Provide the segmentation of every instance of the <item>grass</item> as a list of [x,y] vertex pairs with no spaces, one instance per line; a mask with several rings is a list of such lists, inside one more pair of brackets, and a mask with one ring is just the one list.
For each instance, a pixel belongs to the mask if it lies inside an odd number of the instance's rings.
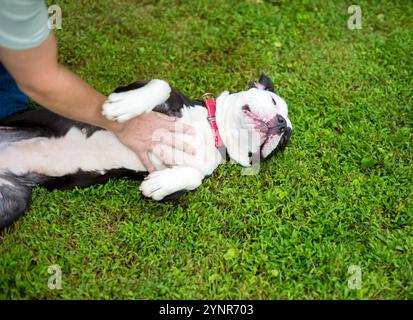
[[[409,1],[356,1],[362,10],[362,30],[347,29],[349,1],[261,1],[187,0],[141,1],[57,1],[63,12],[63,29],[56,32],[59,41],[60,61],[102,92],[109,93],[116,87],[141,79],[163,78],[195,99],[205,92],[237,91],[243,89],[263,71],[273,78],[278,93],[288,101],[294,130],[290,144],[284,152],[263,163],[259,175],[240,175],[241,167],[228,162],[220,167],[199,189],[175,201],[163,203],[145,200],[138,192],[139,181],[119,180],[84,189],[48,192],[40,188],[35,189],[31,209],[13,227],[0,235],[0,298],[11,299],[130,299],[413,299],[413,186],[413,103],[412,99],[413,71],[413,7]],[[62,268],[63,290],[49,290],[47,268],[54,263]],[[361,290],[349,289],[350,265],[360,266],[362,271]]]

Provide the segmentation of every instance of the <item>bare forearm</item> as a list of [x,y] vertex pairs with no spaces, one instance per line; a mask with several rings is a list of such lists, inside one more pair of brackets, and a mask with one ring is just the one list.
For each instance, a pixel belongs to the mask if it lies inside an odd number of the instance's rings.
[[54,35],[50,33],[47,39],[38,47],[26,50],[13,50],[0,48],[0,60],[10,72],[20,88],[31,98],[36,102],[54,112],[69,118],[95,125],[114,131],[119,131],[123,127],[118,123],[107,120],[101,113],[101,107],[106,98],[105,96],[94,89],[79,77],[58,63],[57,58],[57,47]]
[[120,130],[122,125],[116,122],[107,120],[101,113],[101,108],[107,97],[100,93],[90,86],[78,76],[63,66],[58,65],[55,74],[49,80],[47,85],[32,87],[26,87],[22,86],[22,90],[32,98],[32,99],[56,113],[68,118],[98,126],[107,129],[114,131]]

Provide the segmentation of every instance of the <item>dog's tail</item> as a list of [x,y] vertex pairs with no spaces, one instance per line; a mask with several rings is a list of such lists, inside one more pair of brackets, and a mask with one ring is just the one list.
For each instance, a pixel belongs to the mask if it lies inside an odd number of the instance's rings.
[[1,230],[10,225],[20,217],[28,208],[31,197],[32,189],[37,183],[39,177],[35,174],[26,174],[22,176],[17,176],[7,172],[0,173],[0,230]]

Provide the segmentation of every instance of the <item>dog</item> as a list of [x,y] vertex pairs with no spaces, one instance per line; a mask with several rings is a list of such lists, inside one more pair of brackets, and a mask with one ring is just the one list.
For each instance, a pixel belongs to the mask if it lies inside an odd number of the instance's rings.
[[[265,159],[277,151],[285,148],[291,136],[292,128],[286,101],[276,94],[272,80],[263,74],[258,81],[250,83],[249,89],[235,93],[223,92],[216,99],[194,100],[187,97],[163,80],[139,81],[115,90],[102,107],[102,113],[106,118],[114,121],[123,122],[146,112],[155,111],[171,116],[177,117],[176,124],[188,124],[194,128],[193,134],[182,134],[181,141],[195,147],[197,154],[187,154],[158,143],[159,149],[149,155],[156,168],[155,172],[148,173],[136,154],[121,143],[112,132],[94,126],[64,118],[45,109],[32,110],[0,120],[0,229],[10,225],[26,211],[30,201],[32,187],[42,186],[50,190],[83,187],[105,182],[110,178],[126,177],[142,180],[140,190],[144,196],[156,200],[168,199],[197,188],[226,158],[226,154],[235,162],[247,167],[252,165],[253,159]],[[174,164],[166,167],[161,157],[172,159]],[[162,133],[157,138],[162,139]]]

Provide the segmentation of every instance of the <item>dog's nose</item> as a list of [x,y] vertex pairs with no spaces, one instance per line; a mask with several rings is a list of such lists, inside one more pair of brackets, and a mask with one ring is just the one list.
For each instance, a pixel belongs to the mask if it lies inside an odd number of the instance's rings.
[[287,127],[287,123],[284,117],[280,115],[277,115],[277,122],[276,126],[281,134],[283,132],[285,131]]

